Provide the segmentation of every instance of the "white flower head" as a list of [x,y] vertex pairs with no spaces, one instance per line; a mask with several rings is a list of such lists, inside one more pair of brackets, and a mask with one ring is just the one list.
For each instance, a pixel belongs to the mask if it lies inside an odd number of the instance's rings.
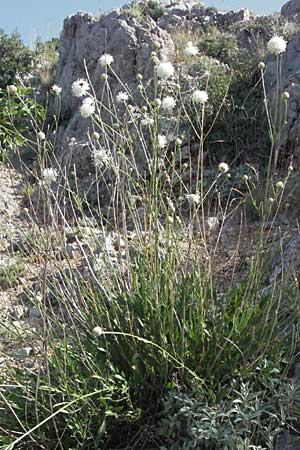
[[95,132],[92,133],[92,136],[95,140],[99,140],[100,138],[100,134],[99,133],[95,131]]
[[97,326],[93,328],[93,335],[96,337],[100,337],[103,333],[104,332],[102,328],[99,326]]
[[282,181],[278,181],[276,184],[276,188],[279,189],[283,189],[284,187],[284,182]]
[[166,80],[174,75],[174,69],[173,65],[169,62],[162,62],[158,65],[157,70],[158,77],[164,80]]
[[287,100],[286,101],[290,98],[290,96],[289,92],[285,91],[286,92],[283,92],[282,96],[283,100]]
[[176,104],[176,100],[171,96],[167,96],[163,98],[161,105],[161,109],[166,112],[172,112]]
[[113,56],[107,53],[106,53],[102,55],[99,60],[101,66],[104,67],[110,66],[113,62],[114,60]]
[[187,45],[184,50],[184,54],[189,57],[191,57],[196,56],[199,52],[198,48],[195,46],[193,44],[190,40],[187,44]]
[[10,94],[14,94],[18,92],[18,90],[17,86],[13,85],[9,85],[8,84],[7,89]]
[[274,37],[270,39],[267,45],[268,52],[278,55],[282,53],[286,50],[287,43],[282,37],[274,36]]
[[101,148],[94,149],[92,155],[94,162],[94,164],[96,168],[100,168],[108,164],[110,160],[110,156],[109,155],[104,147],[99,147]]
[[220,163],[218,167],[219,171],[223,173],[227,173],[229,171],[229,167],[227,163],[223,162],[221,163]]
[[189,204],[195,204],[195,205],[199,204],[200,200],[200,195],[198,194],[187,194],[186,193],[185,198],[188,200]]
[[120,92],[116,95],[116,102],[120,104],[121,103],[126,103],[129,99],[129,95],[125,92],[122,91]]
[[44,132],[41,131],[37,133],[37,136],[40,141],[42,141],[46,139],[46,136]]
[[42,173],[43,183],[44,184],[49,186],[51,183],[56,181],[58,176],[58,173],[56,169],[50,168],[45,168]]
[[145,117],[141,119],[141,125],[144,127],[149,126],[153,126],[154,124],[154,120],[151,116],[147,115]]
[[61,93],[62,89],[61,87],[55,84],[51,87],[51,92],[55,95],[59,95]]
[[167,143],[167,137],[163,135],[158,135],[158,147],[161,149],[165,147],[166,147]]
[[208,95],[206,91],[202,90],[195,90],[192,94],[192,101],[196,104],[200,104],[204,105],[208,100]]
[[81,97],[86,96],[90,88],[88,82],[84,79],[79,79],[75,81],[74,81],[72,85],[71,92],[72,90],[72,95],[76,97]]
[[93,115],[95,111],[95,104],[93,99],[89,97],[85,98],[87,99],[84,99],[80,108],[80,112],[82,116],[82,117],[87,118]]

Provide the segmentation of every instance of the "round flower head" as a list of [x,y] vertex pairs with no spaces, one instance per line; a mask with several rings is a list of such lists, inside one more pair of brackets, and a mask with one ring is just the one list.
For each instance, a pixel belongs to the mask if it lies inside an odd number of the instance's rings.
[[285,91],[286,92],[283,92],[282,96],[283,100],[287,100],[291,97],[290,96],[289,92]]
[[162,148],[166,147],[167,143],[167,139],[166,136],[162,135],[158,135],[158,147],[162,149]]
[[46,168],[45,170],[44,168],[42,175],[43,179],[43,183],[47,185],[50,185],[51,183],[56,181],[58,176],[57,170],[52,168]]
[[93,152],[92,157],[93,155],[94,164],[96,168],[99,168],[105,165],[107,165],[110,159],[108,154],[105,148],[103,147],[98,148],[100,149],[95,149]]
[[110,66],[113,63],[114,59],[112,55],[108,54],[104,54],[100,57],[99,61],[101,66],[104,67]]
[[61,93],[62,89],[61,87],[55,84],[51,87],[51,92],[55,95],[59,95]]
[[129,97],[127,93],[122,91],[117,94],[116,99],[117,103],[124,103],[122,102],[126,103],[128,101]]
[[261,61],[258,65],[258,69],[262,71],[265,70],[265,66],[266,67],[264,62]]
[[75,81],[74,81],[72,85],[71,92],[72,90],[72,95],[76,97],[82,97],[86,95],[90,88],[89,89],[89,85],[87,81],[83,79],[79,79]]
[[199,204],[200,200],[200,195],[198,194],[187,194],[186,193],[185,198],[188,200],[189,204],[197,204],[195,205]]
[[196,104],[200,104],[204,105],[208,100],[208,95],[206,91],[202,90],[195,90],[192,94],[192,101]]
[[187,44],[186,48],[184,50],[184,54],[189,57],[192,57],[197,55],[199,51],[197,47],[193,45],[193,44],[190,40]]
[[276,188],[279,189],[283,189],[284,187],[284,182],[282,181],[278,181],[276,184]]
[[44,132],[41,131],[37,133],[38,139],[42,141],[43,140],[45,140],[46,136]]
[[221,163],[220,163],[218,167],[219,171],[223,173],[227,173],[229,171],[229,167],[227,163],[223,162]]
[[89,98],[84,99],[80,108],[80,112],[82,116],[82,117],[87,118],[94,114],[95,110],[95,106],[94,101],[93,99],[88,97]]
[[276,36],[272,38],[271,38],[268,43],[267,46],[269,52],[274,54],[277,55],[278,55],[284,52],[286,49],[287,42],[282,38],[277,36]]
[[93,328],[93,335],[96,337],[100,337],[103,333],[103,329],[99,326],[97,326]]
[[166,80],[174,75],[174,68],[172,64],[168,62],[162,62],[158,65],[157,70],[158,77],[164,80]]
[[99,133],[95,131],[96,132],[93,132],[92,136],[95,140],[99,140],[100,138],[100,134]]
[[9,85],[8,87],[7,85],[7,89],[10,94],[14,94],[17,93],[18,89],[17,86],[13,85]]
[[172,112],[176,104],[176,100],[172,97],[171,96],[167,96],[163,98],[161,105],[161,109],[166,112]]

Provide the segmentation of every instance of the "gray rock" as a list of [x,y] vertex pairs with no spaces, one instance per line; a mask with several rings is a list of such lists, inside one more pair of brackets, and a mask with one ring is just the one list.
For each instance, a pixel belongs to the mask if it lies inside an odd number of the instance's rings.
[[300,436],[298,435],[285,433],[281,433],[281,434],[277,436],[276,442],[274,450],[299,450],[300,448]]
[[300,0],[290,0],[282,6],[281,11],[281,15],[287,18],[291,19],[295,19],[295,16],[299,14],[300,12]]
[[[286,51],[282,54],[281,61],[281,78],[280,93],[287,91],[290,96],[287,113],[287,122],[282,131],[280,137],[278,144],[281,152],[289,148],[289,153],[295,155],[295,163],[298,164],[300,159],[300,91],[300,33],[295,33],[288,43]],[[274,111],[275,106],[277,79],[277,64],[275,56],[269,54],[266,63],[266,81],[268,97]],[[281,119],[281,123],[283,126],[284,112],[284,107],[283,102],[280,97],[279,102],[279,115]]]
[[[150,17],[145,23],[141,24],[131,17],[114,10],[112,13],[105,15],[98,19],[86,13],[79,13],[65,19],[59,47],[59,58],[55,83],[62,87],[61,100],[61,122],[57,133],[56,150],[57,156],[60,162],[70,176],[75,164],[76,175],[80,180],[80,188],[84,191],[88,191],[91,197],[94,191],[90,187],[93,182],[95,170],[91,156],[90,140],[88,134],[93,132],[92,120],[83,118],[79,111],[82,99],[72,96],[71,89],[72,83],[79,78],[90,79],[96,94],[104,103],[108,104],[107,91],[100,75],[106,71],[99,63],[99,59],[103,53],[110,53],[114,59],[112,66],[113,70],[122,80],[129,90],[136,92],[137,84],[136,75],[141,74],[145,80],[150,80],[153,76],[153,66],[151,62],[151,54],[154,42],[159,42],[161,46],[159,56],[162,61],[171,59],[174,52],[174,44],[168,33],[158,27]],[[114,98],[118,92],[124,89],[117,78],[109,70],[109,86]],[[110,188],[103,182],[99,189],[99,195],[105,206],[105,201],[110,195]],[[106,179],[113,182],[113,173],[107,169]],[[114,126],[107,114],[103,112],[103,120]],[[122,116],[124,112],[124,107],[117,112]]]
[[32,319],[39,319],[41,318],[41,314],[39,309],[36,307],[34,306],[30,308],[29,313],[29,318]]

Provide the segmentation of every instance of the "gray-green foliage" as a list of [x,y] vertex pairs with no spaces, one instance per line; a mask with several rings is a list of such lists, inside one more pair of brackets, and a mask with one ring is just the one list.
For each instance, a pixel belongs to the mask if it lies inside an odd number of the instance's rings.
[[160,4],[160,2],[156,0],[148,0],[144,2],[133,2],[131,6],[130,7],[126,7],[125,10],[128,14],[134,17],[139,20],[143,20],[148,16],[155,20],[159,18],[164,14],[165,10],[164,6]]
[[[252,375],[250,380],[245,382],[229,379],[227,383],[232,384],[232,390],[230,395],[217,403],[209,402],[202,396],[181,390],[173,390],[168,393],[165,400],[161,423],[161,433],[166,439],[168,450],[176,450],[180,448],[187,450],[224,450],[273,449],[273,440],[276,435],[290,426],[298,427],[300,416],[298,407],[300,399],[300,385],[288,379],[281,381],[277,369],[272,369],[267,376],[262,376],[258,371]],[[265,367],[269,363],[265,361]]]

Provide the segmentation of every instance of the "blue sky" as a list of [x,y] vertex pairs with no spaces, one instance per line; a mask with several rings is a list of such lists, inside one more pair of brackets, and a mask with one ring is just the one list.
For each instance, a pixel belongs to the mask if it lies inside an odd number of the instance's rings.
[[[80,10],[85,10],[96,14],[100,10],[104,11],[123,5],[131,0],[27,0],[2,0],[0,22],[0,27],[9,34],[16,29],[20,32],[23,39],[27,44],[32,45],[37,36],[47,39],[58,35],[62,27],[64,17]],[[247,7],[260,14],[279,11],[284,1],[280,0],[206,0],[204,3],[224,9],[237,9],[243,7]]]

